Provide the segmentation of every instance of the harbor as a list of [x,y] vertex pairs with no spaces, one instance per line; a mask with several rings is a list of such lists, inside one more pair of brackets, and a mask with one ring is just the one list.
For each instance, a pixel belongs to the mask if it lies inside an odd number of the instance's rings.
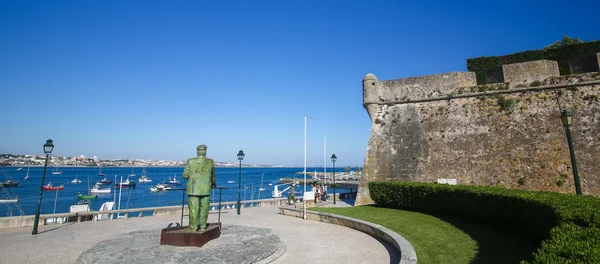
[[[71,206],[83,203],[88,203],[91,211],[97,211],[106,202],[114,202],[114,209],[144,208],[166,206],[180,205],[182,201],[181,192],[177,191],[158,190],[160,184],[171,186],[185,187],[186,180],[181,177],[184,168],[178,167],[103,167],[100,175],[100,167],[59,167],[55,169],[62,174],[50,174],[55,168],[49,167],[46,174],[41,209],[41,214],[67,213],[71,212]],[[280,182],[282,178],[294,178],[299,168],[242,168],[241,182],[238,168],[216,168],[217,185],[230,187],[223,191],[222,202],[236,202],[240,186],[240,200],[255,200],[272,198],[276,186],[281,190],[287,188]],[[9,202],[0,204],[0,217],[27,215],[33,215],[36,209],[41,183],[42,167],[24,168],[20,170],[16,167],[1,167],[0,172],[0,178],[4,181],[11,179],[20,183],[16,186],[2,188],[1,198]],[[294,193],[297,197],[302,194],[303,187],[301,182]],[[339,188],[337,192],[349,192],[352,190]],[[289,196],[289,191],[281,193],[283,197]],[[336,171],[336,177],[343,174],[340,167],[340,172]],[[308,170],[321,170],[324,168],[309,168]],[[211,202],[216,202],[213,194]],[[145,212],[147,216],[152,212]]]

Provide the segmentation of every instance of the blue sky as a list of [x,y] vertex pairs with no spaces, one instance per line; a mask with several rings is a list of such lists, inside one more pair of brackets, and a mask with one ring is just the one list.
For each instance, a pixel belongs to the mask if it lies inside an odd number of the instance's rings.
[[41,154],[45,139],[52,138],[56,146],[53,154],[64,156],[84,155],[104,158],[184,159],[195,156],[195,145],[208,144],[208,155],[217,161],[234,162],[240,148],[246,153],[245,163],[302,165],[304,116],[317,118],[308,122],[308,165],[323,164],[323,138],[327,137],[327,157],[334,153],[338,156],[338,165],[363,165],[371,123],[362,105],[362,77],[371,71],[381,80],[466,70],[466,58],[496,55],[543,47],[566,35],[588,41],[598,39],[600,1],[476,1],[280,1],[0,1],[0,107],[2,122],[0,133],[0,153]]

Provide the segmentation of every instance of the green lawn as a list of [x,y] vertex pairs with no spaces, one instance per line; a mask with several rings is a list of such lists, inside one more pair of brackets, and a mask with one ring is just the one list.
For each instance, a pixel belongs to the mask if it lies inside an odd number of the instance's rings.
[[531,256],[538,246],[516,235],[503,233],[483,226],[474,225],[455,219],[443,217],[443,219],[433,216],[415,212],[368,206],[359,206],[355,207],[333,208],[310,208],[315,211],[332,213],[359,219],[378,224],[390,229],[399,234],[409,241],[415,249],[419,264],[438,263],[455,263],[459,264],[470,263],[517,263],[521,260],[531,260]]

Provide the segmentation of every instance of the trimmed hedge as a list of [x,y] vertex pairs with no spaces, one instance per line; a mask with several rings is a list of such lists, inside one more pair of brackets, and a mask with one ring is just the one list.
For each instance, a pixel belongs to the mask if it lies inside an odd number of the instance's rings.
[[486,225],[494,228],[518,233],[537,242],[541,242],[541,246],[534,255],[533,263],[600,263],[600,199],[590,196],[582,196],[545,192],[526,191],[493,187],[455,185],[457,186],[412,182],[369,182],[370,197],[375,201],[377,206],[402,209],[432,214],[440,214],[452,216],[468,221]]
[[467,59],[467,65],[468,71],[476,72],[477,84],[486,84],[485,73],[489,70],[507,64],[539,60],[550,60],[557,61],[559,66],[560,75],[567,75],[571,74],[568,62],[569,60],[600,52],[600,41],[592,41],[590,42],[586,42],[562,46],[555,48],[543,50],[532,50],[520,52],[502,56],[479,57],[475,58]]

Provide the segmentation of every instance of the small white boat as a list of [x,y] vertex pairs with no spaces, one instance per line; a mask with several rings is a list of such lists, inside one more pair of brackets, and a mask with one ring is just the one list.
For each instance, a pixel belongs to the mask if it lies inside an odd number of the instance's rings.
[[21,171],[23,169],[21,167],[17,169],[17,171]]
[[131,177],[135,177],[136,175],[134,172],[134,168],[132,168],[131,174],[128,175]]
[[15,203],[19,202],[18,196],[17,198],[11,199],[0,199],[0,204]]
[[101,185],[97,184],[91,189],[90,188],[90,192],[93,193],[111,193],[111,188],[100,188]]
[[152,187],[149,189],[153,192],[160,192],[165,191],[172,188],[171,187],[171,186],[167,184],[160,184],[160,183],[155,186],[156,187]]
[[176,176],[175,174],[173,178],[170,178],[169,176],[168,184],[180,185],[181,183],[180,181],[176,180]]
[[138,182],[146,183],[151,182],[153,181],[147,177],[148,176],[144,176],[146,175],[142,176],[138,179]]
[[26,175],[24,179],[26,180],[29,179],[29,168],[30,170],[29,166],[26,174]]
[[57,167],[55,167],[52,173],[54,175],[61,175],[62,173],[62,171],[58,170],[57,171]]
[[259,188],[259,191],[265,191],[267,189],[263,188]]
[[235,181],[231,180],[229,180],[228,183],[235,183]]
[[82,181],[78,179],[77,175],[76,178],[70,182],[74,184],[81,183]]
[[268,186],[273,186],[273,184],[271,183],[269,183]]

